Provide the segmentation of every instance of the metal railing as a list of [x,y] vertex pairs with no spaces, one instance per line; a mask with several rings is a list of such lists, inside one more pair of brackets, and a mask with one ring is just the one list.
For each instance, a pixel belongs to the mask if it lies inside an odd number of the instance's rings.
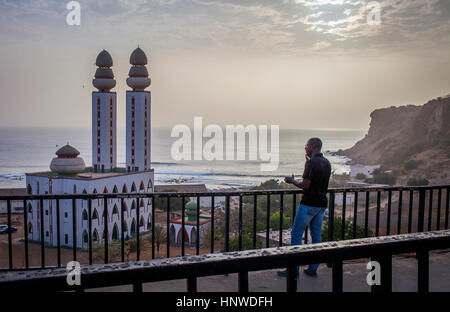
[[[103,249],[105,265],[109,262],[109,240],[108,217],[112,208],[108,206],[108,199],[120,199],[120,261],[125,262],[124,200],[147,198],[151,199],[151,258],[155,260],[155,211],[165,207],[157,207],[157,199],[165,199],[166,221],[166,258],[170,257],[171,240],[169,226],[171,219],[171,212],[181,212],[181,245],[181,257],[186,254],[185,238],[186,216],[185,206],[186,198],[197,197],[195,253],[200,255],[200,198],[209,197],[212,220],[210,224],[209,252],[217,252],[216,240],[217,226],[215,217],[218,209],[214,202],[220,197],[224,197],[223,212],[220,217],[222,222],[220,230],[223,234],[223,251],[243,250],[244,225],[251,224],[251,230],[247,227],[247,233],[251,234],[252,249],[257,249],[257,239],[258,212],[263,211],[265,215],[265,247],[270,247],[270,218],[272,212],[279,212],[278,237],[278,246],[283,246],[284,215],[290,215],[293,222],[302,191],[298,189],[278,189],[276,190],[259,190],[237,191],[133,193],[121,194],[90,194],[54,195],[2,196],[0,201],[7,201],[7,225],[11,229],[11,201],[22,200],[24,205],[23,220],[24,266],[14,265],[12,233],[8,231],[8,265],[0,270],[30,269],[37,266],[30,265],[27,203],[31,201],[39,201],[40,217],[40,241],[35,243],[40,244],[40,268],[55,267],[46,265],[46,249],[44,235],[44,201],[56,201],[56,267],[61,267],[61,247],[61,224],[60,201],[72,200],[72,233],[75,242],[77,234],[77,219],[81,214],[76,205],[77,200],[85,200],[88,204],[88,257],[87,264],[93,265],[92,201],[102,199],[105,213],[103,215],[104,232]],[[442,185],[409,187],[403,186],[379,188],[337,188],[328,190],[328,241],[349,239],[349,238],[390,235],[394,227],[396,234],[449,229],[449,195],[450,185]],[[136,242],[136,261],[141,260],[140,225],[140,204],[136,210],[137,229],[135,238]],[[233,208],[237,213],[237,234],[230,233],[231,198],[238,198],[237,207]],[[72,260],[77,261],[77,253],[81,252],[76,243],[72,247]],[[170,201],[181,197],[180,208],[171,208]],[[250,212],[252,220],[244,223],[243,210]],[[348,210],[347,194],[352,194],[353,208]],[[238,239],[237,248],[231,248],[230,243],[231,239]],[[336,197],[342,195],[341,205],[336,205]],[[265,208],[257,201],[262,198],[266,199]],[[393,226],[393,212],[397,213],[396,226]],[[397,207],[393,207],[393,195],[398,199]],[[407,208],[403,197],[409,198]],[[303,241],[308,242],[307,230]],[[382,199],[385,204],[385,210],[382,209]],[[358,209],[361,200],[363,209]],[[357,228],[364,230],[358,234]],[[274,210],[272,202],[277,204]],[[340,233],[335,233],[335,229],[339,229]],[[340,222],[340,228],[335,222]]]
[[418,292],[429,292],[429,252],[433,250],[450,248],[450,230],[441,230],[421,233],[405,234],[375,238],[367,238],[317,244],[312,249],[309,245],[295,246],[289,246],[228,253],[219,253],[195,256],[160,259],[104,265],[100,264],[81,267],[80,286],[70,286],[67,282],[67,272],[65,268],[31,270],[15,272],[11,271],[0,274],[0,291],[34,291],[39,288],[48,291],[69,290],[82,291],[86,289],[124,285],[133,285],[133,292],[143,292],[143,283],[180,279],[187,279],[187,292],[197,292],[197,278],[207,276],[238,273],[238,291],[243,292],[249,292],[249,280],[248,275],[250,271],[256,271],[274,269],[285,267],[288,271],[286,285],[287,292],[296,292],[298,286],[296,270],[296,266],[312,263],[321,263],[328,262],[332,263],[332,292],[343,292],[343,261],[348,260],[369,258],[373,261],[377,261],[380,265],[381,284],[371,286],[372,291],[392,292],[392,256],[401,253],[415,252],[418,259]]

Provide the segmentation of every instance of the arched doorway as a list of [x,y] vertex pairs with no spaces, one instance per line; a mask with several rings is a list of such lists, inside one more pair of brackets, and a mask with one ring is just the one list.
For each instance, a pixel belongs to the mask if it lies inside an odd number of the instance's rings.
[[181,231],[184,229],[180,228],[179,232],[178,230],[177,239],[177,243],[178,243],[182,244],[182,240],[181,233],[183,232],[184,234],[184,244],[189,243],[189,237],[187,232],[185,228],[184,231]]
[[131,225],[130,232],[130,236],[133,237],[136,235],[136,223],[135,219],[133,219]]
[[84,230],[83,233],[82,247],[85,248],[87,248],[89,243],[89,239],[88,234],[86,230]]
[[197,231],[195,227],[193,227],[191,231],[191,244],[194,245],[196,244],[197,240]]
[[114,224],[114,225],[112,233],[112,240],[118,240],[119,238],[118,233],[118,229],[117,224]]
[[170,243],[173,244],[175,243],[175,228],[172,224],[171,226],[170,229],[170,233],[169,240],[170,238]]

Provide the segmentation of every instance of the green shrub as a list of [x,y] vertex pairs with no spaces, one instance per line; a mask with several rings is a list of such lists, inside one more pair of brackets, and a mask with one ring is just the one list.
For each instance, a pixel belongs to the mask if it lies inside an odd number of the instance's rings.
[[[270,228],[273,230],[279,230],[280,224],[280,213],[278,210],[277,212],[273,213],[270,218]],[[285,216],[287,215],[283,214],[283,229],[287,229],[290,228],[290,224],[289,219]]]
[[367,177],[366,175],[362,173],[358,173],[355,177],[357,178],[355,179],[362,180],[363,180],[367,178]]
[[[342,217],[334,217],[334,225],[333,240],[341,240],[342,226]],[[345,233],[344,238],[345,240],[349,239],[353,239],[353,223],[350,221],[345,221]],[[322,242],[328,241],[328,220],[324,222],[322,230]],[[356,233],[355,238],[364,238],[364,228],[357,225],[356,228]],[[373,236],[373,232],[368,228],[368,237]]]
[[[249,234],[243,234],[242,237],[242,250],[246,250],[253,249],[253,241]],[[237,236],[232,239],[230,239],[229,244],[229,251],[238,251],[239,249],[239,237]],[[260,248],[263,246],[262,245],[261,241],[257,240],[256,243],[256,248]],[[225,251],[224,247],[223,249],[222,247],[221,252],[225,252]]]

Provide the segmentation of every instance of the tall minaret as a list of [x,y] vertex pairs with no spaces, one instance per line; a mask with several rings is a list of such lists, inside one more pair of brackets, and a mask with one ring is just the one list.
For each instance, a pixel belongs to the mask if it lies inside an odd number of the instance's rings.
[[92,164],[95,172],[102,172],[116,167],[117,160],[116,143],[117,145],[116,130],[116,92],[109,91],[116,85],[111,67],[113,63],[111,56],[105,49],[97,57],[96,61],[97,69],[93,80],[93,84],[98,90],[98,92],[92,92]]
[[133,89],[126,92],[126,165],[128,171],[140,171],[150,169],[150,128],[150,116],[151,92],[145,90],[151,83],[146,67],[147,62],[147,58],[144,52],[139,47],[132,52],[130,59],[131,66],[129,73],[129,78],[127,78],[127,85]]

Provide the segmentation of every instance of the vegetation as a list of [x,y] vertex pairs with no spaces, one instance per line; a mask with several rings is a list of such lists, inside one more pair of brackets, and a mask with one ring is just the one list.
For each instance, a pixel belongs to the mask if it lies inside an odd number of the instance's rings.
[[[156,255],[158,259],[160,256],[159,251],[160,253],[160,247],[162,243],[166,241],[166,232],[164,228],[159,224],[156,224],[154,230],[154,240],[156,248]],[[149,236],[150,242],[152,241],[152,237],[151,235]]]
[[423,161],[413,160],[407,160],[409,161],[405,162],[403,166],[405,170],[413,170],[418,168],[418,167],[422,162]]
[[428,180],[424,178],[420,178],[412,177],[407,180],[407,185],[410,186],[414,186],[429,185],[429,181]]
[[[181,210],[182,204],[182,198],[180,197],[171,197],[170,200],[170,211],[176,211]],[[155,209],[158,209],[163,211],[167,211],[167,199],[168,198],[165,197],[161,198],[154,198]],[[169,189],[164,189],[163,192],[178,192],[177,190],[168,188]],[[190,201],[190,197],[185,197],[185,205]]]
[[[270,218],[270,228],[273,230],[279,230],[280,226],[280,212],[278,211],[274,213],[273,213]],[[290,219],[287,218],[285,214],[283,214],[283,224],[282,228],[285,229],[287,229],[291,227],[291,224]]]
[[366,175],[362,173],[358,173],[355,177],[356,177],[356,179],[360,180],[364,180],[368,177]]
[[[242,250],[246,250],[253,249],[253,241],[249,234],[243,234],[242,237]],[[238,251],[239,249],[239,237],[237,236],[229,240],[229,251]],[[257,240],[256,243],[256,248],[258,249],[262,247],[262,242]],[[225,251],[224,247],[223,249],[222,247],[221,252],[225,252]]]
[[[341,240],[342,236],[342,217],[334,217],[334,223],[333,240]],[[353,223],[350,221],[345,221],[345,233],[344,238],[345,240],[349,239],[353,239]],[[322,230],[322,242],[328,241],[328,230],[329,224],[327,219],[324,223]],[[356,233],[355,238],[364,238],[364,228],[357,225],[356,228]],[[368,237],[373,236],[373,232],[368,228]]]
[[382,184],[393,185],[396,183],[397,179],[398,172],[397,171],[393,171],[392,173],[385,172],[377,168],[372,172],[373,178],[368,178],[364,180],[367,183]]

